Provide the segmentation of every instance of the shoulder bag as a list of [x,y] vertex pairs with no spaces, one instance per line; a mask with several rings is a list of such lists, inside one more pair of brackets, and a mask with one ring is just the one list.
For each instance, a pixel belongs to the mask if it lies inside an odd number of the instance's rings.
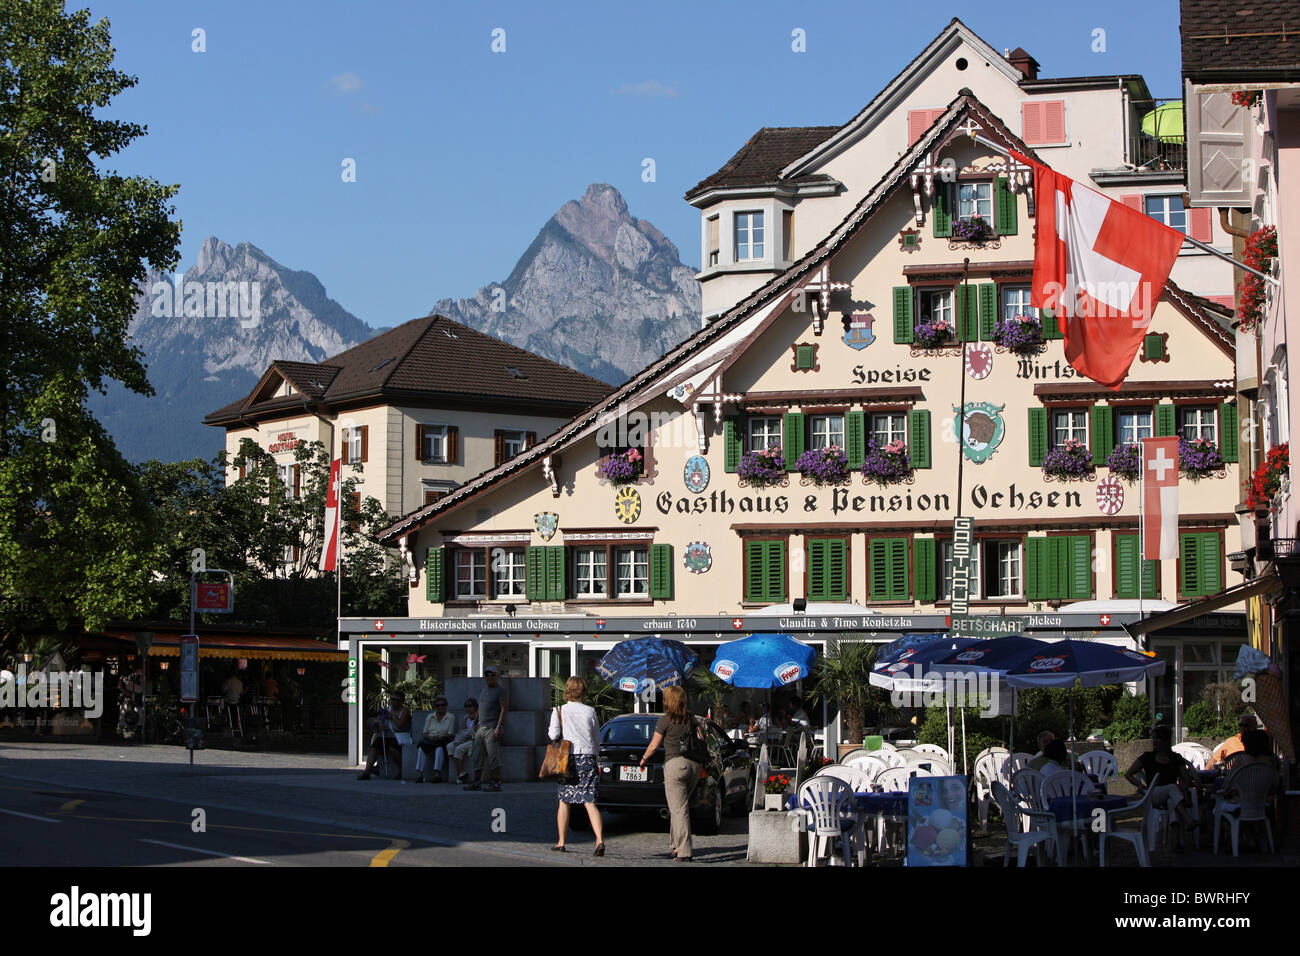
[[709,763],[709,752],[701,729],[694,715],[688,715],[688,724],[682,735],[680,745],[680,755],[696,763],[703,765]]
[[[569,740],[561,739],[548,744],[543,762],[539,774],[539,779],[552,782],[563,782],[568,779],[571,762],[571,744]],[[561,737],[563,734],[563,721],[562,708],[557,706],[556,711],[560,726]]]

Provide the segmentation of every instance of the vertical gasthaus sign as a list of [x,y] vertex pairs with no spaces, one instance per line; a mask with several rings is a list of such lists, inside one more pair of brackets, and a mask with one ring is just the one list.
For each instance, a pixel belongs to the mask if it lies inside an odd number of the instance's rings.
[[954,517],[953,532],[951,586],[951,633],[958,633],[964,621],[969,615],[969,598],[970,564],[973,545],[973,518],[966,516]]

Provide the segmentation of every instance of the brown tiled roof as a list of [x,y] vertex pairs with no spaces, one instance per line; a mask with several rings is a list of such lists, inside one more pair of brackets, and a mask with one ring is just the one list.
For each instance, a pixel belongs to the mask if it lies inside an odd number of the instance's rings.
[[[571,413],[602,400],[613,386],[441,316],[426,316],[405,323],[318,364],[276,361],[248,397],[206,415],[206,424],[224,424],[239,417],[301,405],[305,396],[326,405],[357,398],[401,395],[402,399],[468,397],[544,402]],[[271,373],[278,372],[301,393],[298,397],[252,401]]]
[[[746,186],[781,184],[780,170],[822,143],[842,127],[836,126],[812,127],[762,128],[720,169],[688,191],[685,198],[688,200],[711,189]],[[805,182],[830,181],[827,176],[810,176],[788,181],[792,185]]]
[[1262,82],[1300,80],[1300,0],[1272,0],[1250,3],[1228,2],[1224,0],[1181,0],[1182,69],[1185,76],[1202,83],[1256,80]]

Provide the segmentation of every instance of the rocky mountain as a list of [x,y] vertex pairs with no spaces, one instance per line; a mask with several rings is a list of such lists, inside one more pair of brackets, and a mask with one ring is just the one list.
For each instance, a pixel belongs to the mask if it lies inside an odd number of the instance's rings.
[[142,350],[155,396],[148,399],[113,385],[105,395],[92,395],[91,410],[103,422],[128,460],[210,457],[224,444],[219,432],[200,423],[205,414],[249,392],[273,359],[318,362],[372,336],[370,327],[327,296],[323,285],[311,273],[290,269],[247,242],[233,247],[215,237],[204,240],[197,262],[181,279],[156,273],[147,280],[129,328],[133,344]]
[[677,247],[650,223],[630,216],[624,197],[611,185],[591,184],[579,200],[566,202],[544,226],[504,281],[485,285],[470,299],[442,299],[431,310],[608,382],[619,384],[700,327],[701,297],[694,269],[682,264]]

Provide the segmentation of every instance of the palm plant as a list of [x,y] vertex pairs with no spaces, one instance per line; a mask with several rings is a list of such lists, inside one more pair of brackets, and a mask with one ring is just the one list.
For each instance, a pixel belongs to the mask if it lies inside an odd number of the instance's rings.
[[[587,677],[587,687],[585,703],[594,708],[601,724],[616,716],[625,712],[616,695],[614,685],[594,672]],[[563,705],[565,687],[568,677],[562,674],[553,674],[550,679],[554,707]]]
[[814,665],[814,684],[808,695],[809,702],[824,700],[837,703],[847,726],[847,736],[850,741],[859,742],[864,738],[864,729],[868,721],[875,723],[881,712],[889,708],[887,692],[870,685],[870,675],[877,658],[877,645],[865,642],[840,639],[828,639],[825,652]]
[[371,710],[389,706],[394,693],[401,691],[405,693],[407,707],[413,711],[433,711],[434,701],[441,693],[440,681],[434,676],[430,675],[411,679],[403,679],[390,682],[381,676],[377,676],[378,689],[371,693],[367,701]]
[[698,700],[707,704],[710,711],[717,715],[734,690],[733,686],[715,675],[706,667],[698,666],[690,673],[689,682]]

